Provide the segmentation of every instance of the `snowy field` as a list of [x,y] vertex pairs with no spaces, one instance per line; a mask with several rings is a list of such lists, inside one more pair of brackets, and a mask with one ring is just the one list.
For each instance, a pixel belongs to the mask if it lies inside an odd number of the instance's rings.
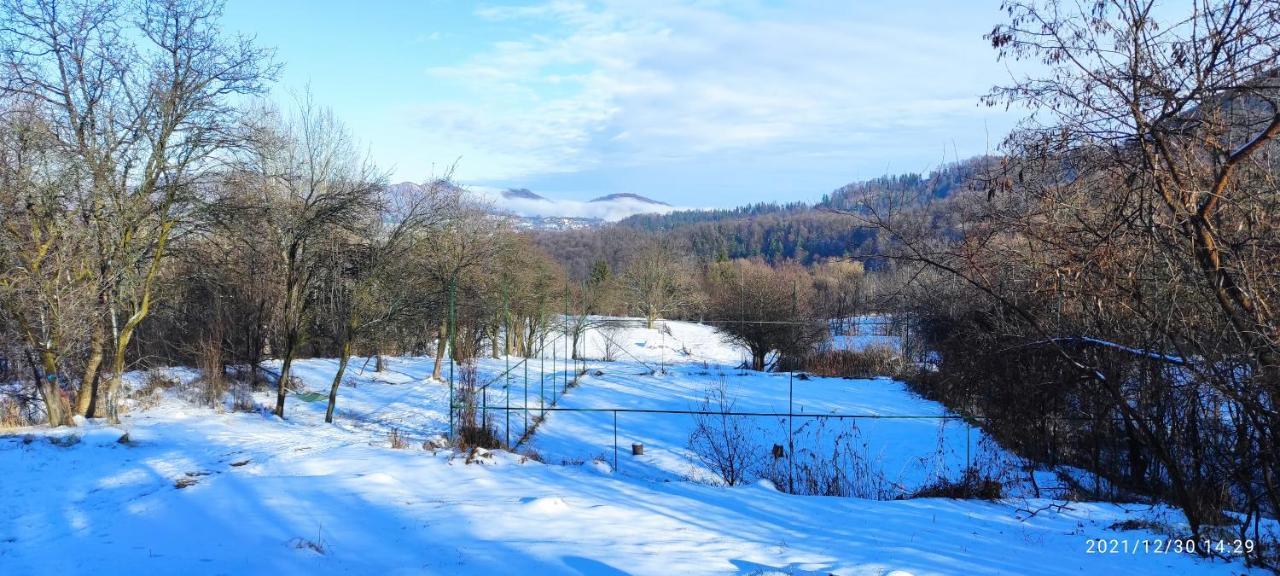
[[832,321],[832,334],[829,344],[829,348],[837,350],[862,350],[875,346],[898,349],[901,344],[899,337],[891,333],[891,319],[887,316],[859,316],[846,319],[842,322]]
[[[709,484],[712,476],[688,450],[694,418],[683,414],[620,412],[617,417],[618,468],[614,469],[615,410],[698,410],[708,389],[723,385],[738,412],[786,413],[790,401],[797,414],[945,416],[944,408],[913,396],[894,380],[799,379],[738,369],[745,355],[706,326],[671,321],[664,330],[633,326],[592,331],[581,348],[587,373],[566,394],[559,389],[577,372],[563,361],[563,342],[551,341],[545,358],[483,359],[479,369],[491,420],[503,437],[509,414],[514,442],[547,406],[606,409],[601,412],[547,412],[546,419],[516,453],[491,452],[472,458],[433,446],[449,426],[449,384],[431,380],[432,358],[391,358],[382,374],[354,358],[339,399],[337,423],[323,424],[324,401],[291,395],[286,422],[262,412],[233,413],[193,407],[171,392],[134,409],[118,429],[93,422],[74,430],[27,429],[0,433],[0,574],[623,574],[1241,574],[1243,566],[1173,554],[1088,554],[1088,539],[1160,539],[1154,532],[1110,530],[1116,522],[1145,519],[1177,524],[1178,514],[1158,507],[1076,503],[1026,516],[1053,503],[1015,485],[1014,496],[998,503],[939,499],[880,500],[784,495],[763,482],[730,488]],[[895,491],[907,492],[934,478],[953,476],[969,461],[1014,462],[961,421],[924,418],[829,420],[825,429],[804,417],[794,419],[796,444],[821,446],[840,430],[856,429],[859,449]],[[747,420],[752,440],[763,446],[787,443],[787,418],[761,415]],[[310,391],[326,392],[337,361],[301,360],[296,373]],[[644,456],[631,457],[632,442],[645,444]],[[402,449],[391,447],[392,432],[407,440]],[[274,404],[271,392],[255,398],[263,406]],[[190,370],[173,370],[181,380],[194,377]],[[520,454],[538,454],[545,465]]]

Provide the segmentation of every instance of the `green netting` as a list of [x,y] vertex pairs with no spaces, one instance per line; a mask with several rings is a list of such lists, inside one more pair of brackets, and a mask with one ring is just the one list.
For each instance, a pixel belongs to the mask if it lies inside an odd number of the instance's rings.
[[300,393],[295,393],[295,397],[306,402],[314,402],[327,399],[327,395],[312,391],[308,391]]

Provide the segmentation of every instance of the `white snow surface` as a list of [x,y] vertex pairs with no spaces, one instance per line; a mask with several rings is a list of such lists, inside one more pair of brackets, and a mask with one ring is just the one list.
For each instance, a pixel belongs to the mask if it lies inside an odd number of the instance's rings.
[[[117,428],[93,420],[76,429],[30,428],[0,433],[0,574],[841,574],[1239,574],[1247,571],[1239,562],[1212,561],[1179,554],[1088,554],[1088,539],[1153,540],[1162,534],[1108,529],[1116,522],[1136,519],[1178,523],[1181,515],[1164,507],[1071,503],[1059,510],[1015,483],[1015,496],[999,502],[936,499],[875,500],[782,494],[765,481],[724,488],[688,452],[691,415],[624,412],[617,415],[618,468],[613,467],[613,412],[552,412],[519,451],[537,451],[546,464],[501,449],[470,456],[436,447],[448,429],[449,385],[431,378],[431,357],[388,358],[388,371],[376,374],[367,359],[353,358],[335,424],[323,424],[324,401],[290,396],[284,422],[265,412],[234,413],[193,406],[172,392],[136,407]],[[592,330],[580,350],[588,373],[565,394],[559,390],[574,368],[563,361],[565,341],[549,339],[544,358],[483,359],[479,380],[491,383],[485,404],[506,409],[509,395],[512,441],[524,432],[525,405],[532,420],[555,396],[561,408],[698,409],[707,388],[723,382],[739,411],[786,413],[792,395],[796,414],[943,416],[947,412],[890,380],[801,379],[740,370],[745,354],[708,326],[669,321],[652,330],[632,321],[627,327]],[[896,489],[908,491],[931,479],[957,473],[967,459],[1015,461],[961,421],[857,419],[858,440]],[[312,358],[298,362],[296,373],[309,391],[327,392],[337,361]],[[786,417],[752,417],[753,438],[764,446],[786,442]],[[795,418],[797,443],[822,441],[814,424]],[[613,363],[603,361],[606,337],[618,342]],[[408,440],[408,447],[394,450],[388,440],[392,429]],[[504,436],[508,411],[488,414]],[[853,425],[832,420],[822,439]],[[171,376],[189,382],[197,373],[173,368]],[[255,396],[262,407],[274,404],[273,391]],[[630,456],[632,442],[645,444],[645,456]]]
[[884,347],[896,350],[900,348],[901,341],[900,337],[891,333],[890,317],[882,316],[860,316],[832,322],[832,335],[828,346],[835,350],[851,350],[860,351],[872,347]]

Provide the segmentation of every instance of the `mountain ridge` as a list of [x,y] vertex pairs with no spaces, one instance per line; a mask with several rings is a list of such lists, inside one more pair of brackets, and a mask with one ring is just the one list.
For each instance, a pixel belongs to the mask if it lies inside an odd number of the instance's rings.
[[670,204],[637,194],[631,193],[614,193],[594,198],[588,201],[593,203],[604,202],[631,200],[649,204],[664,206],[672,206]]

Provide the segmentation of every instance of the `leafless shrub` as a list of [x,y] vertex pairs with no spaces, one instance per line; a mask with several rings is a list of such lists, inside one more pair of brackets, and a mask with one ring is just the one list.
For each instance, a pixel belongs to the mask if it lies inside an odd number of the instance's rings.
[[837,422],[835,433],[830,442],[826,441],[830,424],[826,419],[807,423],[795,432],[805,445],[796,449],[794,454],[789,455],[779,446],[775,448],[774,459],[761,469],[760,475],[772,482],[782,491],[794,494],[852,497],[887,501],[899,495],[884,475],[880,463],[870,458],[856,422]]
[[467,448],[473,448],[477,447],[481,448],[492,449],[499,448],[503,446],[502,440],[493,427],[475,426],[459,428],[458,433],[457,443],[460,447]]
[[160,391],[169,390],[179,386],[181,382],[163,370],[159,369],[151,369],[146,374],[143,386],[139,389],[138,393],[143,396],[148,396]]
[[135,403],[137,408],[145,410],[157,405],[163,397],[166,391],[178,389],[180,393],[181,382],[164,371],[159,369],[151,369],[146,374],[142,386],[132,392],[131,396]]
[[4,396],[0,395],[0,429],[7,428],[15,428],[29,425],[29,421],[23,416],[21,404],[17,400]]
[[388,440],[391,448],[396,449],[404,449],[408,447],[409,443],[408,441],[398,428],[392,428],[388,434]]
[[[1000,499],[1004,493],[1004,486],[1010,482],[1017,471],[1015,463],[1006,459],[1000,445],[988,435],[973,431],[973,424],[966,421],[946,419],[940,419],[938,423],[935,451],[932,455],[932,467],[930,477],[926,483],[912,491],[909,497],[942,497],[958,499],[980,499],[993,500]],[[967,426],[965,441],[965,463],[955,475],[948,463],[955,454],[955,446],[948,447],[947,429],[954,425]],[[970,445],[973,434],[978,434],[978,440]]]
[[617,355],[621,351],[621,347],[616,340],[617,333],[620,327],[614,324],[604,323],[599,326],[599,332],[603,338],[603,360],[607,362],[612,362],[616,361]]
[[212,339],[206,339],[199,344],[197,354],[197,368],[201,371],[201,376],[196,382],[199,388],[197,398],[201,405],[221,408],[223,399],[229,387],[229,382],[225,374],[221,343]]
[[1004,497],[1003,484],[999,481],[983,474],[975,467],[967,467],[958,479],[939,478],[913,491],[911,498],[926,498],[937,497],[957,499],[969,499],[998,500]]
[[322,555],[326,554],[327,548],[322,536],[322,527],[317,527],[317,535],[315,539],[311,539],[299,537],[292,538],[288,543],[291,547],[301,550],[309,550]]
[[477,402],[478,376],[475,364],[473,359],[468,359],[458,364],[458,379],[455,388],[454,410],[456,417],[455,443],[458,448],[464,450],[478,447],[488,449],[498,448],[502,445],[501,440],[493,429],[479,418]]
[[694,415],[695,425],[689,439],[689,448],[701,462],[717,475],[724,484],[730,486],[739,485],[749,480],[762,456],[753,439],[753,429],[745,417],[730,415],[736,402],[728,395],[726,381],[722,378],[717,386],[707,388],[700,410],[712,413]]
[[234,380],[230,387],[232,395],[232,410],[238,412],[253,412],[257,410],[257,406],[253,398],[252,383],[241,380]]

